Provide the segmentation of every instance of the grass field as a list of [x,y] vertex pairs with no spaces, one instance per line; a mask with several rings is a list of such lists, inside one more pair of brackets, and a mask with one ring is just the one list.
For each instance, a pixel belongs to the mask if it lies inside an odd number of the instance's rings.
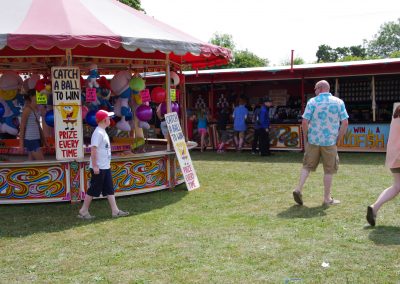
[[[117,199],[120,208],[132,212],[128,218],[112,219],[106,200],[99,200],[92,203],[91,213],[98,217],[93,221],[86,222],[75,218],[80,205],[62,204],[0,206],[0,283],[264,283],[400,283],[400,241],[399,198],[387,204],[380,211],[375,228],[368,227],[365,218],[366,208],[392,180],[390,174],[384,167],[384,154],[341,153],[341,165],[333,183],[333,196],[343,202],[339,206],[322,207],[322,168],[310,175],[304,190],[305,207],[295,205],[291,192],[297,182],[303,154],[280,152],[271,157],[254,156],[247,152],[219,155],[209,152],[203,153],[193,152],[192,157],[201,185],[200,189],[188,193],[182,185],[172,191],[162,191]],[[321,267],[324,262],[330,267]]]

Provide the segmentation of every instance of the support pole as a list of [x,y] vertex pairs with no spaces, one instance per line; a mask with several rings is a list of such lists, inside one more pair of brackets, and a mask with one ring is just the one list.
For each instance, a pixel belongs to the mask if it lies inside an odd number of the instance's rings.
[[68,66],[72,66],[72,52],[70,48],[69,48],[65,50],[66,52],[66,65]]
[[376,77],[372,76],[371,85],[371,92],[372,106],[373,122],[377,121],[376,120],[376,100],[375,83],[375,78]]

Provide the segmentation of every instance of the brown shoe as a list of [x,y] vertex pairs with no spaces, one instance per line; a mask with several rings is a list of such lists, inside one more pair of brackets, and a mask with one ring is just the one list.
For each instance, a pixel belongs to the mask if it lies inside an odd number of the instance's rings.
[[293,197],[295,202],[299,205],[303,205],[302,194],[298,191],[294,190],[296,191],[293,191]]

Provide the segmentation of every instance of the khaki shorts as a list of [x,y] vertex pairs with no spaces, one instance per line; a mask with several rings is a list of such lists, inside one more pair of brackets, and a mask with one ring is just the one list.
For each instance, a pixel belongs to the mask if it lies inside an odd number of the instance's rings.
[[333,174],[337,173],[339,165],[339,158],[337,152],[337,145],[327,146],[320,146],[316,145],[308,144],[305,149],[303,161],[303,168],[304,168],[310,171],[315,171],[318,165],[321,157],[325,174]]

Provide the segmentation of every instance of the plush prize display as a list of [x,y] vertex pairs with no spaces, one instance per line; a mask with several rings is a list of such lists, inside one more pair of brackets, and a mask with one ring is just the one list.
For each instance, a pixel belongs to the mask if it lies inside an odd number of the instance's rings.
[[111,89],[113,93],[117,95],[117,99],[114,106],[114,111],[117,116],[121,117],[121,120],[117,122],[116,127],[123,131],[130,131],[131,127],[126,118],[130,116],[132,117],[132,111],[129,105],[129,100],[131,96],[132,91],[130,87],[131,73],[128,71],[119,71],[111,80]]
[[89,68],[89,74],[87,78],[87,86],[90,88],[98,88],[99,86],[97,79],[100,77],[98,72],[98,68],[96,64],[91,64]]
[[0,119],[0,133],[7,133],[11,135],[17,135],[18,131],[18,125],[17,120],[21,113],[21,108],[17,106],[17,102],[19,91],[22,89],[23,81],[20,76],[16,73],[12,71],[5,71],[0,79],[0,103],[4,106],[4,111],[3,115]]
[[97,82],[98,86],[99,86],[96,90],[96,101],[90,103],[89,108],[92,110],[96,110],[103,109],[108,111],[112,111],[113,109],[112,105],[110,104],[109,100],[111,96],[111,87],[109,83],[106,78],[107,77],[101,76]]

